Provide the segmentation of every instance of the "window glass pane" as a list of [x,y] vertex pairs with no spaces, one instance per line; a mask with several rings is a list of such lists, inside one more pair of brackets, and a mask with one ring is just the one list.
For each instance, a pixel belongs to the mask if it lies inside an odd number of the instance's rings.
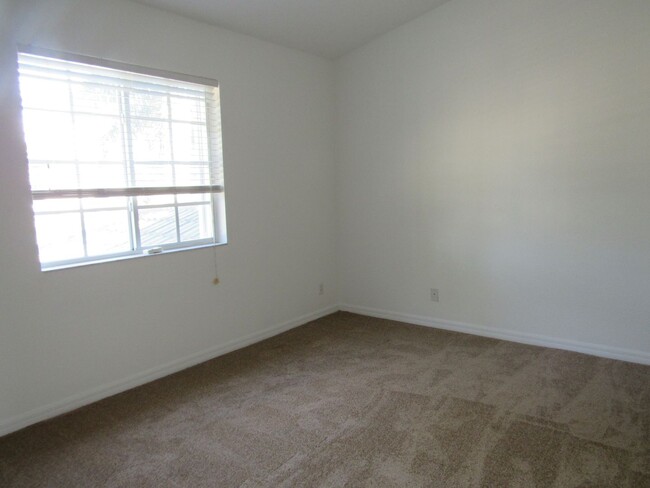
[[128,209],[128,197],[108,197],[106,198],[84,198],[82,201],[84,209]]
[[127,183],[124,164],[120,163],[114,164],[104,163],[92,164],[94,163],[79,164],[80,188],[116,188],[125,187]]
[[183,186],[183,185],[187,186],[206,185],[210,184],[209,169],[206,164],[176,164],[175,166],[176,184]]
[[205,122],[205,117],[206,113],[204,100],[196,98],[176,97],[171,97],[170,101],[171,107],[171,118],[175,120],[197,122]]
[[116,88],[94,84],[70,83],[70,89],[72,93],[73,108],[75,112],[86,112],[98,114],[103,114],[119,116],[120,112],[120,102],[119,93]]
[[174,122],[172,125],[174,160],[179,161],[206,161],[208,155],[207,138],[205,126],[200,125]]
[[74,130],[70,114],[28,109],[23,111],[23,122],[29,160],[55,160],[74,161],[75,155]]
[[128,213],[126,209],[114,211],[107,211],[85,212],[84,214],[88,255],[95,256],[121,253],[131,250]]
[[77,165],[74,163],[56,163],[30,163],[29,170],[31,187],[33,191],[40,190],[73,189],[78,187],[77,172]]
[[136,186],[174,186],[173,175],[173,169],[171,163],[163,163],[159,164],[134,164],[135,180]]
[[50,188],[49,173],[48,163],[29,163],[29,175],[30,183],[32,190],[44,190]]
[[175,212],[174,207],[170,208],[164,208],[142,209],[138,212],[140,233],[143,247],[147,247],[175,243],[177,242],[177,234]]
[[33,209],[35,213],[48,212],[73,211],[80,209],[80,200],[76,198],[64,198],[60,199],[33,200]]
[[160,118],[168,119],[168,107],[167,96],[151,92],[139,91],[131,91],[129,94],[129,106],[131,117]]
[[72,259],[84,257],[83,239],[82,236],[80,213],[71,213],[69,214],[35,215],[35,222],[40,259],[41,263]]
[[23,108],[38,108],[51,110],[68,111],[70,107],[69,90],[68,84],[62,81],[48,80],[29,76],[21,77],[20,84],[20,90]]
[[130,119],[132,139],[132,144],[133,158],[136,162],[149,161],[169,161],[171,158],[170,148],[169,127],[167,122],[162,122],[138,119]]
[[122,131],[120,119],[118,117],[106,116],[82,115],[75,115],[75,126],[77,137],[77,158],[81,161],[110,161],[117,162],[124,160],[124,154],[122,142]]
[[177,199],[178,203],[203,203],[205,202],[210,203],[211,201],[210,194],[178,194]]
[[137,197],[137,202],[139,206],[166,205],[174,204],[174,195],[153,195],[149,196],[143,196]]
[[185,206],[179,207],[179,217],[181,237],[181,241],[187,241],[205,239],[209,239],[213,237],[211,205],[198,205],[196,206]]

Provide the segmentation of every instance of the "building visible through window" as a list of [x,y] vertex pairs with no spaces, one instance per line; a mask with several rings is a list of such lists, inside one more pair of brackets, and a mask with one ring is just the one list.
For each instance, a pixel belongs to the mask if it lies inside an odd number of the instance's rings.
[[226,240],[219,90],[216,84],[180,75],[162,74],[143,69],[80,57],[55,57],[19,53],[19,77],[36,231],[41,267],[47,269],[222,243]]

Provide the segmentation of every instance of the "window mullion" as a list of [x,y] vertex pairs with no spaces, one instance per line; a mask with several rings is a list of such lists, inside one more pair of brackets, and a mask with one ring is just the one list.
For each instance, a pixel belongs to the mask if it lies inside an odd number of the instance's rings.
[[[77,142],[77,128],[74,107],[71,81],[68,78],[68,103],[73,132],[75,136],[74,139],[75,142],[73,146],[75,162],[74,160],[75,173],[77,181],[77,188],[81,188],[81,182]],[[79,213],[81,230],[82,244],[85,257],[88,257],[87,235],[86,230],[84,208],[84,203],[82,197],[79,201]]]
[[[132,143],[132,129],[130,113],[130,99],[128,90],[124,89],[120,91],[121,104],[120,105],[120,113],[122,122],[124,146],[124,157],[126,167],[125,170],[127,181],[127,186],[131,187],[135,185],[136,179]],[[131,246],[134,251],[140,251],[142,248],[139,224],[139,218],[137,197],[128,197],[128,201],[129,219],[131,227],[130,238],[131,242]]]
[[[173,139],[172,114],[171,101],[169,94],[167,94],[166,101],[167,101],[168,117],[168,134],[170,146],[170,153],[171,159],[170,163],[172,167],[172,185],[177,186],[175,166],[174,162],[175,158]],[[177,195],[174,193],[174,210],[177,242],[181,243],[180,225],[180,221]]]

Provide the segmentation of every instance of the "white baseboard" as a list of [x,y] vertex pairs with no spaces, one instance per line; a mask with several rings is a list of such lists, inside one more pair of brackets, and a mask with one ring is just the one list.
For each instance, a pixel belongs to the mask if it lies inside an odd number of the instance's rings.
[[68,412],[97,401],[147,383],[255,343],[335,312],[339,310],[338,305],[333,305],[269,328],[174,361],[144,371],[121,380],[102,385],[64,399],[9,418],[0,422],[0,437],[33,424]]
[[650,353],[638,350],[632,350],[590,343],[575,341],[535,334],[514,331],[506,329],[488,327],[427,317],[347,304],[342,304],[339,308],[343,311],[374,317],[387,319],[435,328],[465,333],[526,344],[553,348],[582,353],[595,356],[641,364],[650,365]]

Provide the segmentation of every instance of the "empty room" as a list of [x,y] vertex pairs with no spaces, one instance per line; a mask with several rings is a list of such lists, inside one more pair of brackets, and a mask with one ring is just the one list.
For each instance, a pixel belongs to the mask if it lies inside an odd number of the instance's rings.
[[0,487],[650,487],[650,0],[0,0]]

